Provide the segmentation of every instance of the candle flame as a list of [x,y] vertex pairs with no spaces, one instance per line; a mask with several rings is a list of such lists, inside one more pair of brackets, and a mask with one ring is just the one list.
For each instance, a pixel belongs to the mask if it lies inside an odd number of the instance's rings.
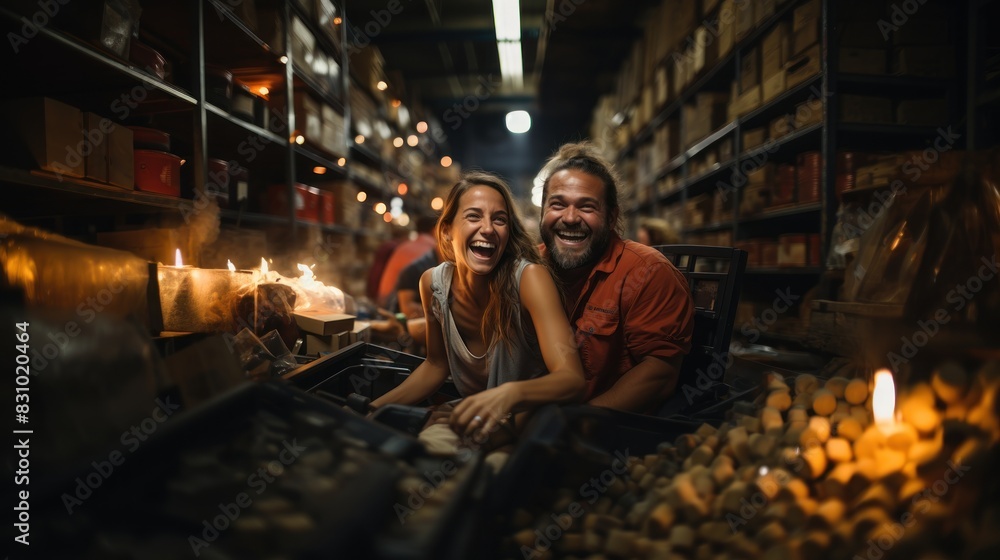
[[182,257],[181,252],[179,248],[177,248],[175,252],[175,266],[180,267],[184,266],[183,265]]
[[299,263],[295,266],[300,270],[302,274],[300,278],[304,280],[311,280],[315,278],[315,276],[310,267],[304,264]]
[[886,369],[882,369],[875,372],[874,387],[872,398],[873,416],[876,424],[890,424],[894,421],[895,399],[895,391],[892,373]]
[[262,257],[261,260],[261,264],[260,269],[261,275],[266,275],[269,271],[269,269],[267,261]]
[[236,267],[235,266],[232,262],[231,260],[227,259],[227,266],[229,270],[229,271],[234,272],[236,271]]

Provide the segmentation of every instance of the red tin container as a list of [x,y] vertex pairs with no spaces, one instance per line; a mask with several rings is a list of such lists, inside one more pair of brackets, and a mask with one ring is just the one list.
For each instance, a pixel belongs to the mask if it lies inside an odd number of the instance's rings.
[[161,151],[136,149],[134,153],[134,162],[135,190],[157,193],[176,197],[180,197],[180,173],[181,157]]

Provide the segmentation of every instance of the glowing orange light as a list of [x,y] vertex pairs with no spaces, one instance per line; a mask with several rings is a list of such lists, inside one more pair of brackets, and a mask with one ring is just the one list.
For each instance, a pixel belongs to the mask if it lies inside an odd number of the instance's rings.
[[342,167],[346,165],[346,158],[340,157],[337,162],[338,166]]
[[397,99],[394,99],[391,101],[392,107],[397,108],[401,105],[401,100]]
[[397,191],[400,196],[405,195],[408,191],[408,187],[406,183],[400,183],[397,188]]
[[333,20],[334,25],[340,25],[342,22],[343,21],[341,17],[335,17]]
[[424,121],[421,121],[416,124],[416,129],[418,133],[423,133],[427,132],[428,128],[428,124]]
[[894,422],[895,400],[895,393],[893,377],[891,372],[887,369],[881,369],[875,373],[872,397],[873,417],[877,425],[883,426],[890,425]]
[[357,201],[360,202],[365,202],[367,198],[367,194],[363,191],[359,191],[357,195]]
[[387,208],[385,204],[381,202],[380,202],[375,205],[374,210],[376,213],[381,214],[385,214]]
[[237,271],[235,266],[230,259],[227,259],[227,266],[229,270],[229,271],[233,272]]
[[378,90],[383,91],[385,91],[388,87],[387,83],[384,81],[379,81],[376,86]]
[[435,197],[431,202],[431,208],[437,211],[442,209],[444,204],[444,200],[440,197]]
[[383,214],[383,220],[387,223],[391,222],[393,218],[392,217],[391,213],[387,213],[389,212]]
[[181,252],[179,248],[177,248],[175,252],[175,266],[179,267],[183,267],[183,262]]
[[313,173],[316,174],[321,175],[326,173],[328,168],[320,166],[317,166],[313,168]]
[[358,144],[363,144],[365,140],[365,136],[358,134],[355,138],[355,143]]
[[452,158],[448,156],[445,156],[441,158],[440,162],[441,166],[446,168],[451,166],[453,162]]
[[258,90],[258,93],[263,96],[267,96],[269,93],[269,88],[265,86],[260,86]]

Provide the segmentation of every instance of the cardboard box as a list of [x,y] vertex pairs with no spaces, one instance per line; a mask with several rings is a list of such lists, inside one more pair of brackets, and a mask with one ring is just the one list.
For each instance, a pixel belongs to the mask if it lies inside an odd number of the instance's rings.
[[887,63],[887,51],[884,49],[872,49],[849,47],[842,47],[839,51],[839,63],[838,61],[839,72],[850,74],[860,74],[883,75],[886,73]]
[[351,333],[349,330],[330,335],[317,335],[310,333],[306,333],[305,340],[305,353],[310,354],[315,354],[335,352],[351,344],[350,337]]
[[821,54],[819,45],[815,45],[802,54],[791,60],[786,66],[786,88],[790,89],[821,72]]
[[84,155],[85,178],[95,181],[104,183],[108,182],[108,167],[109,163],[108,148],[108,134],[104,129],[110,129],[111,121],[97,114],[89,112],[83,112],[83,140],[85,148],[81,151]]
[[718,55],[720,59],[726,56],[731,50],[735,42],[735,16],[733,0],[723,0],[720,5],[719,12],[719,25],[718,30],[719,34],[718,39],[719,42]]
[[816,124],[821,123],[824,116],[824,109],[822,101],[819,99],[813,98],[804,102],[797,104],[795,113],[793,119],[794,128],[799,129]]
[[7,148],[0,156],[13,165],[37,168],[64,176],[81,178],[85,176],[85,162],[82,153],[84,146],[83,131],[83,114],[79,109],[50,98],[37,97],[2,101],[0,105],[0,123],[7,138]]
[[743,190],[739,208],[739,215],[742,217],[751,216],[759,213],[769,205],[770,199],[770,189],[768,185],[758,183],[753,185],[748,184]]
[[778,117],[769,122],[768,133],[770,139],[776,140],[789,133],[794,129],[794,116],[786,114]]
[[654,76],[654,103],[658,110],[668,102],[670,98],[669,80],[668,78],[669,74],[666,64],[661,64],[656,69]]
[[794,32],[812,26],[818,26],[821,14],[821,4],[820,0],[810,0],[794,9],[793,13],[792,28]]
[[[323,115],[320,103],[314,100],[312,96],[300,89],[294,92],[293,109],[295,113],[296,130],[308,140],[317,144],[321,144],[323,137]],[[270,100],[271,108],[279,114],[287,114],[287,100],[283,92],[271,93]]]
[[894,117],[891,98],[844,94],[839,96],[839,116],[843,123],[893,123]]
[[135,174],[133,131],[129,128],[111,122],[111,129],[106,138],[108,153],[108,174],[107,183],[126,189],[134,189],[134,172]]
[[762,87],[762,96],[763,102],[767,102],[781,94],[786,90],[786,72],[782,69],[772,75],[765,77]]
[[746,51],[741,59],[740,76],[740,93],[745,92],[760,84],[760,47],[755,47]]
[[743,115],[757,108],[761,103],[761,86],[755,86],[737,97],[734,102],[730,103],[728,116],[730,120]]
[[322,134],[320,143],[324,150],[339,156],[347,156],[347,144],[344,117],[333,108],[324,104],[322,107]]
[[764,144],[767,139],[767,128],[761,127],[744,131],[742,135],[742,145],[743,151],[751,150]]
[[324,336],[331,335],[353,329],[356,316],[337,313],[318,313],[303,311],[296,311],[292,314],[299,328],[306,332]]
[[778,246],[777,263],[779,267],[800,267],[805,266],[808,262],[808,246],[807,235],[803,234],[781,234],[778,239]]
[[782,69],[789,56],[789,27],[787,22],[778,22],[770,32],[764,36],[761,45],[762,53],[761,76],[772,76]]
[[893,48],[892,67],[892,74],[901,75],[948,78],[953,76],[956,61],[954,46],[908,46]]
[[763,186],[768,188],[772,187],[775,181],[775,177],[776,165],[772,163],[766,163],[751,171],[747,175],[747,184],[753,186]]
[[719,43],[716,37],[704,26],[700,26],[695,30],[693,50],[694,60],[693,67],[696,74],[706,67],[710,67],[715,64],[719,57],[718,52]]
[[735,42],[738,42],[747,36],[753,30],[755,21],[755,11],[754,4],[750,2],[742,2],[735,5],[735,11],[734,36]]
[[896,109],[896,123],[900,124],[913,125],[940,126],[948,122],[948,107],[945,99],[935,98],[933,99],[904,99],[898,101]]
[[791,56],[794,57],[804,52],[811,47],[818,44],[820,36],[818,24],[797,30],[791,32],[790,46]]

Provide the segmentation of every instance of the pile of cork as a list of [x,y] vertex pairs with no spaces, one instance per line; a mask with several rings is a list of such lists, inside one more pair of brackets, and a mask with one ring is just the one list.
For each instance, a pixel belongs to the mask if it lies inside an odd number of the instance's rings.
[[579,484],[557,489],[554,501],[516,510],[510,522],[514,527],[503,549],[509,558],[668,559],[766,558],[775,559],[861,558],[871,560],[997,557],[1000,547],[1000,491],[995,474],[1000,465],[1000,398],[1000,363],[989,363],[971,375],[963,366],[952,362],[938,366],[929,378],[902,391],[893,420],[874,423],[872,413],[872,388],[869,379],[833,377],[824,381],[808,373],[789,378],[769,373],[766,390],[756,402],[737,403],[731,419],[718,428],[707,424],[658,447],[657,453],[631,459],[596,500],[589,500]]

